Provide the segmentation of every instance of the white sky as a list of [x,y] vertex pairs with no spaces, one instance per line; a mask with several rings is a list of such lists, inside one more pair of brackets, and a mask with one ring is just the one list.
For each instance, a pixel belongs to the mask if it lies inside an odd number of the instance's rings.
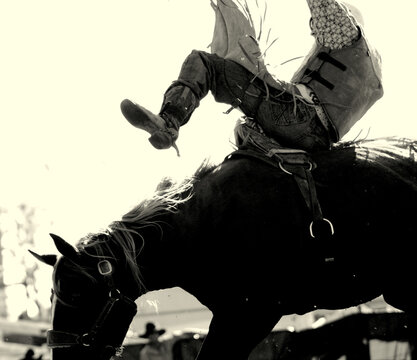
[[[231,150],[229,142],[233,125],[239,114],[234,111],[229,117],[221,114],[228,106],[215,104],[210,97],[206,98],[187,126],[182,129],[178,143],[182,156],[177,159],[174,150],[158,151],[149,146],[146,134],[130,126],[121,115],[119,107],[121,99],[130,98],[157,112],[166,88],[177,77],[182,62],[192,49],[208,50],[213,30],[214,16],[209,0],[87,0],[20,0],[14,1],[0,0],[0,172],[0,206],[6,208],[25,201],[42,209],[45,215],[45,245],[50,243],[47,232],[56,232],[72,243],[89,231],[104,226],[128,210],[154,188],[161,177],[167,175],[182,177],[193,172],[206,156],[218,162]],[[414,88],[416,81],[415,60],[416,14],[417,4],[414,0],[383,1],[379,0],[356,0],[351,2],[362,9],[368,36],[382,54],[385,96],[366,116],[349,136],[355,137],[361,128],[371,128],[370,136],[397,135],[417,138]],[[305,0],[271,0],[270,10],[276,18],[276,34],[280,38],[271,51],[277,54],[277,63],[308,52],[312,40],[308,32],[309,15]],[[299,65],[294,63],[282,70],[290,74]]]

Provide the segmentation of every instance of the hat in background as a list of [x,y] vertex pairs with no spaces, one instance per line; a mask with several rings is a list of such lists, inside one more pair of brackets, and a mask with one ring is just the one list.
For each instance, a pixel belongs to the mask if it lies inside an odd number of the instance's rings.
[[167,331],[164,329],[156,329],[155,323],[149,322],[146,324],[145,333],[141,335],[138,336],[141,338],[149,338],[150,335],[155,334],[159,335],[159,336],[165,333]]

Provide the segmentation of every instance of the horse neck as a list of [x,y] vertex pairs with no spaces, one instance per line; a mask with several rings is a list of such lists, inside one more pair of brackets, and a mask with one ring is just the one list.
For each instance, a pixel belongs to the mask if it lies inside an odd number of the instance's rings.
[[182,238],[180,221],[182,209],[190,199],[193,186],[193,182],[189,180],[179,184],[174,184],[169,181],[162,182],[153,197],[144,201],[124,215],[121,222],[116,222],[116,228],[121,225],[123,234],[122,238],[129,238],[135,240],[131,249],[135,254],[135,259],[145,290],[155,290],[179,285],[170,279],[178,278],[178,265],[183,262],[184,253],[179,250],[179,243]]
[[139,286],[141,294],[149,291],[162,289],[177,286],[175,282],[171,280],[174,276],[176,269],[175,262],[179,261],[180,254],[177,250],[177,237],[174,230],[176,217],[172,214],[167,212],[159,215],[142,224],[126,224],[127,229],[131,235],[134,241],[135,257],[136,266],[139,271],[140,282]]

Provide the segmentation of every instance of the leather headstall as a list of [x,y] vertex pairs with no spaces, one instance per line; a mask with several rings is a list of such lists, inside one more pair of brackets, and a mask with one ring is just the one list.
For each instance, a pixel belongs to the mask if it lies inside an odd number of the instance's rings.
[[[62,348],[72,348],[76,347],[93,349],[98,352],[102,353],[102,358],[109,358],[117,353],[122,344],[131,322],[137,311],[137,307],[134,301],[120,292],[114,284],[112,275],[113,271],[112,264],[107,260],[102,260],[97,265],[99,273],[105,278],[109,289],[108,298],[92,327],[88,332],[80,334],[62,331],[50,330],[47,333],[47,346],[53,349]],[[66,305],[64,301],[62,306],[71,306],[71,304]]]

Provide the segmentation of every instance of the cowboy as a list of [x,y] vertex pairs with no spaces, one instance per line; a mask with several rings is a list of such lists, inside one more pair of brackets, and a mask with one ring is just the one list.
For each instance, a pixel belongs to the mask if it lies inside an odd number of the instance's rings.
[[25,354],[25,356],[20,360],[42,360],[43,355],[40,355],[40,356],[36,358],[34,357],[35,353],[33,349],[29,348]]
[[[211,91],[215,100],[241,110],[246,117],[259,125],[267,136],[272,137],[283,146],[310,151],[329,149],[331,144],[340,140],[383,94],[380,56],[370,45],[365,36],[362,17],[356,7],[334,0],[307,0],[311,15],[310,26],[316,41],[312,49],[290,82],[281,81],[274,76],[265,63],[262,35],[267,31],[257,31],[249,7],[254,5],[246,0],[242,6],[242,0],[218,0],[216,4],[212,2],[216,17],[211,53],[193,50],[184,62],[179,76],[166,91],[159,114],[155,114],[142,106],[126,99],[121,102],[122,113],[131,124],[151,134],[149,140],[156,149],[176,148],[175,144],[180,126],[186,124],[201,100]],[[256,0],[256,7],[261,3]]]
[[165,360],[169,358],[168,351],[164,343],[162,343],[159,339],[160,336],[165,333],[165,329],[157,329],[154,323],[148,322],[145,326],[145,333],[139,336],[141,338],[148,339],[148,343],[141,349],[140,354],[140,360]]

